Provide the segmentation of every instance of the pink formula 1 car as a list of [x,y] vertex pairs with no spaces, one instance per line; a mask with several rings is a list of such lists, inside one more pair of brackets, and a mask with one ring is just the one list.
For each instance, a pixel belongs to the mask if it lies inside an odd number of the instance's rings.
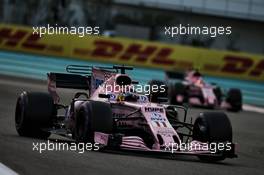
[[[214,112],[207,112],[201,113],[196,119],[194,123],[187,123],[187,108],[180,106],[150,102],[147,96],[132,90],[133,85],[139,83],[132,80],[125,70],[131,70],[132,67],[121,66],[105,67],[98,67],[70,65],[67,68],[68,73],[48,73],[48,89],[49,93],[35,92],[24,92],[18,97],[17,102],[15,117],[16,130],[20,136],[49,138],[50,133],[56,133],[64,136],[73,138],[77,143],[95,143],[99,144],[101,149],[137,151],[151,153],[160,153],[176,155],[180,154],[193,155],[198,156],[200,159],[208,161],[218,161],[227,158],[232,158],[236,157],[235,150],[235,146],[232,142],[232,129],[231,124],[228,118],[224,113]],[[70,88],[83,90],[76,93],[69,105],[60,104],[60,98],[57,93],[56,88]],[[59,109],[65,109],[64,115],[58,115]],[[180,121],[180,114],[184,115],[182,121]]]
[[161,81],[157,80],[152,80],[150,83],[151,85],[156,84],[166,84],[167,89],[166,93],[155,93],[153,100],[160,96],[167,97],[171,104],[175,104],[180,105],[186,103],[195,106],[210,108],[220,108],[229,110],[235,112],[242,110],[242,94],[240,90],[235,88],[229,89],[226,94],[220,87],[215,84],[212,84],[205,82],[202,76],[197,70],[192,70],[185,73],[186,74],[174,72],[166,72],[166,82]]

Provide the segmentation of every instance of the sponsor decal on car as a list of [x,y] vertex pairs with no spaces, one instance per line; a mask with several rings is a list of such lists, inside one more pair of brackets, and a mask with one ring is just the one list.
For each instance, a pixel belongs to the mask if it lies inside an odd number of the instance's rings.
[[152,113],[151,114],[151,120],[153,121],[166,122],[166,119],[159,113],[154,113],[156,112]]
[[164,112],[163,108],[151,107],[145,107],[145,112],[158,112],[163,113]]

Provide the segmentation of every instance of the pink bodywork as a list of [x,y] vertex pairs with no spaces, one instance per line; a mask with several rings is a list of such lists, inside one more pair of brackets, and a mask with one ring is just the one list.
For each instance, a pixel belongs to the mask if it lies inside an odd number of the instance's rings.
[[[149,124],[148,126],[155,139],[155,144],[154,142],[152,150],[160,150],[161,146],[163,148],[165,143],[174,143],[175,141],[172,136],[176,136],[180,144],[181,141],[177,133],[171,125],[167,119],[165,112],[165,110],[163,106],[159,104],[149,102],[147,95],[143,95],[136,93],[135,94],[140,98],[135,102],[121,101],[117,98],[125,92],[120,91],[118,92],[114,91],[114,83],[117,77],[122,74],[116,74],[99,71],[97,69],[93,69],[92,86],[93,88],[94,80],[98,82],[98,78],[102,79],[105,78],[103,83],[92,91],[91,98],[92,100],[108,102],[114,104],[120,104],[123,106],[132,107],[130,108],[136,110],[141,108],[141,114],[145,121],[142,122]],[[147,148],[143,141],[140,137],[129,137],[125,137],[123,141],[123,147],[132,147],[138,144],[144,149]],[[120,114],[120,116],[131,113],[131,111],[127,111],[120,108],[114,108],[113,111],[116,114]],[[143,127],[136,125],[140,122],[131,120],[131,123],[126,122],[126,125],[133,125],[136,127]],[[107,94],[112,97],[108,99],[100,98],[98,94]],[[160,146],[157,136],[158,134],[163,138],[164,144]],[[106,85],[110,85],[113,86],[112,91],[106,90]],[[157,110],[156,112],[152,111],[147,111],[147,109],[153,109]],[[121,76],[129,76],[123,74]],[[138,115],[134,116],[138,118]]]
[[[140,110],[140,115],[132,115],[129,117],[133,118],[133,117],[137,118],[141,117],[141,119],[124,121],[120,120],[117,124],[118,125],[126,124],[125,125],[137,128],[142,128],[149,131],[152,135],[155,141],[151,149],[147,147],[142,138],[135,136],[126,136],[122,137],[122,144],[119,146],[123,149],[133,150],[154,151],[165,151],[168,144],[176,143],[181,144],[181,140],[179,136],[175,130],[171,125],[166,116],[164,105],[149,102],[148,97],[134,92],[134,95],[138,96],[138,100],[134,102],[124,101],[118,98],[124,93],[121,89],[118,93],[112,89],[113,91],[106,90],[106,85],[110,85],[114,86],[114,82],[115,82],[118,76],[127,76],[129,75],[102,71],[101,70],[93,69],[91,85],[92,87],[90,98],[91,100],[108,102],[112,104],[112,110],[114,114],[121,117],[129,114],[133,111]],[[109,135],[103,133],[95,132],[95,142],[101,143],[103,145],[107,145]],[[110,99],[100,98],[99,94],[106,94],[110,95]],[[196,150],[194,151],[188,151],[188,153],[207,152],[209,150]],[[104,82],[97,88],[95,82],[100,82]],[[158,135],[162,138],[163,144],[161,145],[159,141]],[[200,144],[206,144],[205,142]]]
[[[165,105],[150,102],[147,96],[136,92],[132,92],[130,93],[137,97],[137,101],[126,101],[122,98],[125,93],[123,88],[118,91],[114,87],[116,80],[119,76],[123,76],[130,77],[125,74],[121,74],[109,71],[96,68],[92,68],[91,80],[90,89],[90,95],[89,100],[100,101],[106,102],[111,104],[112,108],[113,115],[118,116],[120,120],[118,120],[116,124],[119,126],[125,125],[135,129],[140,128],[152,135],[154,139],[154,143],[151,148],[147,147],[142,138],[138,136],[122,136],[122,142],[120,146],[121,149],[132,150],[150,151],[159,152],[170,152],[174,147],[173,145],[168,151],[168,145],[176,143],[180,145],[182,142],[178,134],[172,126],[168,120],[166,114]],[[102,145],[103,146],[107,146],[109,138],[112,134],[108,134],[99,132],[94,132],[94,141]],[[48,85],[48,90],[52,96],[55,103],[58,104],[60,99],[56,91],[56,82],[49,76]],[[190,154],[205,153],[211,153],[207,150],[194,149],[191,151],[185,151],[184,153]],[[74,115],[69,114],[70,108],[69,105],[68,113],[66,113],[66,119],[74,120]],[[129,116],[130,120],[122,120],[122,117],[127,117],[126,115],[133,113],[135,111],[141,111]],[[110,98],[100,98],[99,95],[100,94],[110,95]],[[208,144],[195,141],[190,142],[200,145]],[[76,101],[74,106],[77,106],[84,101]],[[175,148],[174,152],[182,152]],[[160,139],[162,139],[164,143],[160,144]],[[126,90],[130,88],[129,84],[126,89]]]
[[[202,92],[202,94],[204,101],[202,104],[201,100],[197,97],[190,97],[188,103],[193,105],[202,106],[217,106],[219,102],[218,101],[215,95],[213,90],[214,88],[212,85],[208,84],[203,80],[202,76],[194,76],[194,71],[190,71],[186,73],[186,75],[184,83],[186,85],[190,85],[197,88],[198,89]],[[177,99],[175,100],[179,101],[177,100],[185,97],[183,97],[176,97]],[[181,96],[180,94],[179,96]],[[179,102],[181,102],[180,100]]]

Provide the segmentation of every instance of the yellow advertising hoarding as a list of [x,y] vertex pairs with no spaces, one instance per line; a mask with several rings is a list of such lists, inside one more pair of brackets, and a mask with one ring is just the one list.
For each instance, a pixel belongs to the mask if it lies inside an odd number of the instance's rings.
[[212,50],[185,46],[167,44],[137,40],[120,38],[111,38],[99,36],[91,36],[79,37],[76,35],[45,35],[41,37],[39,35],[33,34],[32,28],[19,26],[7,25],[2,24],[0,27],[0,49],[52,56],[58,56],[74,58],[86,60],[91,60],[109,62],[119,64],[126,64],[145,67],[156,68],[160,68],[168,70],[185,70],[189,68],[198,68],[203,73],[208,75],[225,77],[251,80],[264,81],[264,56],[244,53]]

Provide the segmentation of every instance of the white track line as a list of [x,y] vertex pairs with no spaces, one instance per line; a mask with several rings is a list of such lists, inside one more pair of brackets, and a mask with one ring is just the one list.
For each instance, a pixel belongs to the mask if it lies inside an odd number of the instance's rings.
[[18,175],[18,173],[17,173],[11,169],[0,162],[0,174],[3,175]]
[[250,105],[245,105],[247,104],[243,105],[243,110],[248,111],[262,113],[264,113],[264,108],[254,106]]

